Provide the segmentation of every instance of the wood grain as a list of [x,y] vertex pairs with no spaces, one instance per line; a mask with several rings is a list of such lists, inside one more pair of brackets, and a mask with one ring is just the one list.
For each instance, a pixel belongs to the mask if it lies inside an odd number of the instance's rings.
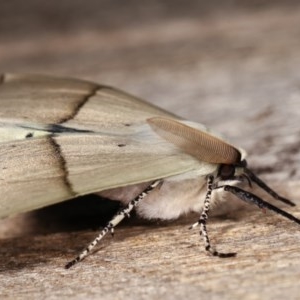
[[[210,1],[208,5],[205,1],[154,1],[142,2],[135,0],[118,2],[90,0],[86,2],[62,0],[44,3],[34,0],[23,2],[12,0],[0,4],[0,72],[30,72],[83,78],[119,87],[186,118],[203,123],[222,133],[234,144],[245,148],[249,154],[249,166],[279,191],[295,200],[299,207],[285,209],[299,217],[300,193],[300,129],[299,122],[300,110],[299,57],[300,45],[300,8],[297,1],[244,1],[237,4],[233,1]],[[131,221],[117,229],[114,239],[105,238],[97,252],[69,271],[63,269],[64,264],[71,259],[94,237],[95,216],[83,226],[81,216],[76,216],[77,224],[55,216],[52,210],[39,218],[34,214],[24,215],[1,222],[0,257],[0,297],[8,299],[39,298],[50,299],[120,299],[126,297],[132,299],[196,299],[298,299],[300,272],[300,232],[297,226],[271,213],[263,214],[258,210],[243,207],[224,216],[210,219],[209,230],[213,243],[222,251],[238,251],[238,257],[229,259],[212,258],[206,255],[197,230],[189,231],[188,227],[198,216],[189,216],[168,224],[143,221]],[[232,208],[227,202],[221,209]]]

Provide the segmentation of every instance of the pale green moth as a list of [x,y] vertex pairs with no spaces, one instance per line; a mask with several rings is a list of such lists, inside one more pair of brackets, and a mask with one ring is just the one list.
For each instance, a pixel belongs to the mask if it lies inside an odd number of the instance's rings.
[[81,80],[56,78],[48,76],[3,74],[0,78],[0,218],[32,210],[83,195],[95,193],[123,203],[124,207],[104,228],[93,242],[76,258],[67,264],[67,268],[84,259],[107,232],[113,232],[114,227],[135,208],[140,216],[146,218],[174,219],[187,212],[195,211],[200,213],[200,218],[192,227],[199,225],[206,251],[215,256],[226,257],[235,255],[235,253],[220,253],[211,247],[206,228],[206,223],[211,203],[218,201],[225,201],[230,192],[242,200],[273,211],[299,224],[300,220],[288,213],[274,206],[242,188],[250,189],[253,182],[276,199],[290,205],[294,205],[291,201],[280,196],[257,177],[246,167],[245,151],[235,147],[203,125],[187,121],[144,101],[113,88]]

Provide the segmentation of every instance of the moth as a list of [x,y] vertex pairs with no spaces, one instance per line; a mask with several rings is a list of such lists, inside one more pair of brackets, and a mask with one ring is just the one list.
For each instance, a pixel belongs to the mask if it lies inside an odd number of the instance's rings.
[[213,256],[230,257],[236,254],[218,252],[210,243],[206,225],[211,204],[225,200],[231,194],[242,200],[256,205],[260,208],[271,210],[300,225],[300,220],[292,215],[265,201],[247,190],[254,184],[276,199],[294,207],[293,202],[279,195],[260,179],[247,167],[245,151],[232,145],[216,133],[200,124],[184,120],[173,114],[114,88],[81,80],[57,78],[48,76],[4,74],[0,79],[0,218],[32,210],[87,194],[95,194],[121,202],[123,207],[107,224],[91,244],[73,260],[66,265],[66,269],[84,259],[88,254],[108,232],[113,233],[115,226],[131,213],[134,208],[141,217],[152,219],[174,219],[190,211],[199,212],[199,219],[192,227],[200,226],[200,233],[203,238],[205,250]]

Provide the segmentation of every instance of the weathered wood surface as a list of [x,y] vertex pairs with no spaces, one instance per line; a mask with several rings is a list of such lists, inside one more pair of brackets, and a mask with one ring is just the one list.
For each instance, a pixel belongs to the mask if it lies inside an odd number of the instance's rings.
[[[200,1],[121,1],[60,1],[46,2],[31,0],[24,2],[13,0],[0,3],[0,71],[44,73],[79,77],[117,86],[187,118],[204,123],[226,135],[230,140],[248,151],[250,165],[273,186],[295,200],[300,206],[300,127],[299,123],[300,111],[300,8],[296,1],[286,1],[281,5],[273,1],[250,1],[238,6],[223,1],[222,7],[217,0],[208,6]],[[229,259],[211,258],[204,253],[197,230],[190,232],[187,228],[198,216],[193,216],[168,224],[131,222],[117,229],[114,239],[104,238],[99,251],[71,270],[65,271],[62,266],[96,235],[93,230],[77,231],[80,227],[61,225],[51,214],[42,222],[30,215],[22,216],[1,222],[0,259],[0,298],[62,299],[66,298],[81,299],[152,299],[156,298],[173,299],[299,299],[300,261],[300,231],[297,226],[270,213],[264,214],[257,210],[243,209],[221,218],[212,218],[208,224],[212,241],[223,251],[238,251],[238,257]],[[300,217],[299,207],[286,209]]]

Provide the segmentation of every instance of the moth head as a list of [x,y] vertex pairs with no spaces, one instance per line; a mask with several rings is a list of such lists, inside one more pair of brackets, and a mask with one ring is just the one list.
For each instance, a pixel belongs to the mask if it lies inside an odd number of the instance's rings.
[[249,187],[252,187],[252,178],[249,177],[247,173],[248,169],[247,168],[247,161],[244,159],[239,162],[235,164],[220,164],[217,171],[217,175],[215,177],[214,183],[214,187],[222,186],[224,184],[237,185],[241,185],[239,184],[245,185]]
[[247,166],[247,161],[244,159],[239,162],[234,164],[220,164],[218,171],[217,178],[219,178],[221,180],[235,180],[240,178],[246,176],[246,174],[245,170]]

